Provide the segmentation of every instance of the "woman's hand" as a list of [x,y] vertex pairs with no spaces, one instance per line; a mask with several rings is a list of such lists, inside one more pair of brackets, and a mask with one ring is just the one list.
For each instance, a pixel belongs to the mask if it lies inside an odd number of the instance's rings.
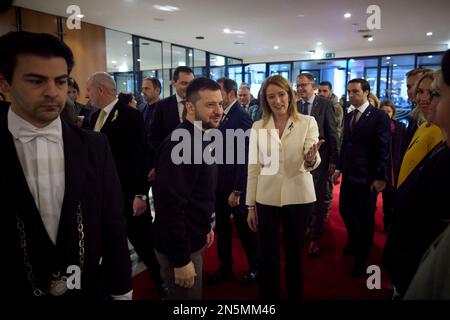
[[315,161],[317,154],[318,150],[319,150],[321,145],[326,141],[324,140],[319,140],[318,143],[314,144],[307,153],[305,157],[305,161],[310,163]]
[[255,232],[257,231],[257,222],[256,211],[255,207],[249,207],[248,210],[247,222],[249,226],[250,229]]

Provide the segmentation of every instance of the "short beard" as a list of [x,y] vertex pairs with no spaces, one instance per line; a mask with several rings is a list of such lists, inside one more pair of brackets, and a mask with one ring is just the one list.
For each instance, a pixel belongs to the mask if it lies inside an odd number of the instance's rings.
[[214,128],[212,125],[202,120],[197,111],[196,109],[195,111],[195,121],[201,121],[202,125],[202,127],[205,131],[206,130]]

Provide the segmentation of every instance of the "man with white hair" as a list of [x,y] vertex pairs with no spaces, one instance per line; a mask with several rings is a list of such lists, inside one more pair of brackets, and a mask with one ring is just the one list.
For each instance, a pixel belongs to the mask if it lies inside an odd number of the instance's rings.
[[90,77],[87,82],[87,94],[90,103],[100,109],[91,116],[90,128],[98,132],[104,133],[108,138],[118,172],[123,194],[124,206],[124,215],[127,221],[127,228],[128,238],[139,256],[148,268],[157,287],[163,298],[165,290],[159,272],[159,266],[152,249],[152,218],[148,206],[148,195],[149,186],[147,181],[144,124],[143,117],[141,113],[135,109],[120,104],[116,96],[116,83],[109,73],[97,72]]

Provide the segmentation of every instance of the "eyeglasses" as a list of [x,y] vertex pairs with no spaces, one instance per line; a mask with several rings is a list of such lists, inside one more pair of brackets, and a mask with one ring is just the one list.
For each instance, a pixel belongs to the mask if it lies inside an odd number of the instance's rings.
[[437,98],[441,97],[440,96],[440,93],[439,92],[435,90],[431,90],[429,96],[430,96],[430,100],[431,100],[436,97]]
[[312,82],[306,82],[308,83],[303,83],[297,84],[297,88],[302,87],[300,88],[305,88],[307,85],[312,84],[314,83]]

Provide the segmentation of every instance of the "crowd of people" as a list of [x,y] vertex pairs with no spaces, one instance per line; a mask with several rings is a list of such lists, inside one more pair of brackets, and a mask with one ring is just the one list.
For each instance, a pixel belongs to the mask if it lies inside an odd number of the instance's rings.
[[[160,101],[161,84],[156,78],[144,78],[142,84],[143,109],[139,109],[133,93],[117,93],[114,78],[106,72],[96,72],[85,81],[88,105],[78,102],[80,90],[71,73],[75,61],[70,48],[55,36],[19,31],[0,36],[0,89],[11,102],[0,101],[0,163],[7,169],[0,179],[0,200],[5,208],[3,242],[7,260],[5,289],[11,297],[48,297],[129,300],[133,291],[127,238],[145,265],[162,298],[173,300],[201,300],[203,284],[211,286],[231,278],[233,271],[231,223],[235,222],[249,270],[240,281],[242,285],[258,283],[258,296],[248,299],[276,300],[280,298],[280,229],[283,237],[286,285],[289,300],[298,301],[303,297],[302,249],[307,236],[310,241],[306,252],[313,257],[321,256],[320,244],[330,207],[333,185],[340,185],[339,211],[348,233],[348,241],[341,254],[354,256],[353,277],[365,276],[373,241],[377,195],[383,193],[384,228],[387,238],[382,264],[390,277],[396,299],[450,299],[450,216],[445,200],[449,193],[450,169],[450,50],[445,53],[440,72],[419,68],[407,73],[409,99],[415,106],[408,128],[396,119],[396,106],[389,100],[379,101],[365,79],[352,79],[346,84],[350,107],[348,111],[332,92],[332,84],[327,81],[317,83],[312,74],[302,73],[296,77],[295,90],[288,80],[278,74],[265,78],[257,100],[251,96],[249,86],[224,77],[216,81],[203,77],[195,78],[191,68],[184,66],[175,69],[172,82],[175,94]],[[219,265],[215,273],[203,279],[203,253],[216,240]],[[149,198],[150,188],[153,196],[155,216],[153,220]]]

